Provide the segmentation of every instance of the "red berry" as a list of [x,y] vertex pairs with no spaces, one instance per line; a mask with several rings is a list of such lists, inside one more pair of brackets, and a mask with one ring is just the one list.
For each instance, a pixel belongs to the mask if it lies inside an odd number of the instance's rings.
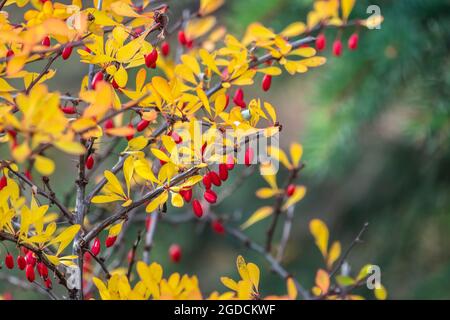
[[31,171],[30,170],[26,170],[25,172],[25,176],[26,176],[28,180],[32,181],[33,179],[32,178]]
[[35,275],[34,266],[30,264],[29,263],[26,267],[25,274],[26,272],[26,278],[27,278],[29,282],[33,282],[35,279]]
[[[134,138],[134,134],[133,134],[126,136],[126,139],[129,141]],[[132,124],[131,123],[127,126],[130,128],[134,128]]]
[[217,199],[217,195],[213,190],[209,189],[210,190],[206,190],[204,194],[204,197],[206,201],[212,204],[216,203]]
[[94,76],[92,80],[91,86],[95,91],[97,84],[101,81],[103,81],[104,77],[103,78],[103,73],[104,72],[100,71],[98,72],[94,75]]
[[272,77],[273,76],[265,74],[262,81],[262,89],[266,92],[270,90],[272,79]]
[[112,119],[107,119],[109,120],[106,120],[104,124],[104,128],[107,130],[109,129],[113,129],[115,127],[114,123]]
[[46,288],[50,290],[52,289],[52,282],[50,278],[46,278],[45,283]]
[[227,164],[219,164],[219,176],[222,181],[226,181],[228,178],[228,168]]
[[120,89],[120,87],[115,80],[114,78],[111,83],[113,87],[113,88],[117,90],[118,89]]
[[208,174],[210,175],[210,179],[213,185],[214,184],[216,186],[221,186],[222,183],[220,178],[218,174],[214,171],[212,171]]
[[51,43],[50,39],[47,35],[42,41],[41,44],[46,47],[49,47]]
[[179,144],[183,142],[183,140],[181,136],[175,132],[173,132],[170,134],[176,144]]
[[46,279],[48,276],[48,269],[46,265],[43,262],[39,262],[37,266],[37,269],[40,276],[44,279]]
[[14,51],[10,49],[9,49],[6,54],[6,58],[7,56],[8,58],[14,56]]
[[254,153],[253,148],[249,147],[245,152],[244,159],[244,164],[248,167],[252,164],[254,156]]
[[187,188],[189,189],[181,189],[179,192],[181,196],[182,196],[185,201],[189,203],[191,201],[193,193],[192,188]]
[[26,259],[22,256],[18,256],[17,259],[17,264],[20,270],[24,270],[26,268],[27,262],[26,264]]
[[225,233],[225,229],[221,221],[219,220],[213,220],[211,224],[213,230],[218,234],[223,234]]
[[225,105],[224,110],[226,110],[229,104],[230,98],[228,94],[226,94],[225,98],[226,96],[226,101]]
[[117,236],[108,236],[105,242],[106,247],[108,248],[112,246],[113,246],[117,239]]
[[189,39],[187,39],[186,46],[189,50],[190,49],[192,48],[194,43],[193,40]]
[[144,131],[148,126],[150,123],[151,122],[143,119],[137,124],[137,131],[140,132]]
[[244,100],[244,94],[243,90],[239,88],[240,89],[236,90],[233,100],[234,103],[238,106],[242,108],[246,108],[246,104]]
[[4,174],[0,180],[0,190],[4,189],[3,188],[7,186],[7,179],[5,175]]
[[228,170],[233,170],[235,165],[235,163],[233,155],[229,155],[227,159],[227,161],[226,165]]
[[161,46],[161,49],[163,56],[168,56],[170,53],[170,46],[168,42],[163,42]]
[[89,47],[85,46],[83,47],[85,48],[83,48],[86,52],[91,53],[92,51]]
[[333,44],[333,54],[337,57],[338,57],[342,55],[342,43],[340,39],[336,39],[334,43]]
[[203,209],[201,204],[199,200],[195,199],[194,199],[192,203],[194,213],[198,218],[202,217],[203,213]]
[[351,35],[348,41],[348,48],[351,50],[356,50],[358,48],[359,36],[357,33],[355,33]]
[[64,114],[75,114],[77,113],[77,109],[73,106],[68,106],[70,107],[62,107],[61,110]]
[[65,47],[64,48],[62,52],[62,57],[65,61],[66,60],[71,56],[73,49],[73,47],[69,45]]
[[205,186],[206,189],[210,189],[211,187],[211,178],[209,174],[209,173],[204,176],[202,181],[204,186]]
[[181,247],[177,244],[172,244],[169,249],[169,253],[171,261],[177,263],[181,260],[182,250],[181,252]]
[[99,238],[95,238],[93,244],[91,248],[91,251],[94,256],[97,256],[100,252],[101,248],[101,244]]
[[296,186],[294,184],[290,184],[286,189],[286,195],[289,197],[293,195],[296,189]]
[[87,157],[85,165],[88,170],[91,170],[93,168],[95,160],[94,159],[93,155],[91,154]]
[[158,53],[156,49],[153,49],[151,53],[147,55],[145,55],[145,63],[148,68],[155,68],[156,66],[156,62],[158,58]]
[[180,32],[179,30],[178,36],[178,40],[181,45],[184,46],[187,44],[187,40],[186,37],[185,32],[181,30]]
[[36,263],[36,259],[33,252],[32,251],[28,251],[25,257],[25,258],[27,265],[32,265],[30,266],[34,267]]
[[5,256],[5,264],[8,269],[13,269],[14,267],[14,260],[13,256],[9,253]]
[[316,39],[316,49],[319,51],[323,51],[325,49],[326,45],[326,38],[324,34],[322,33],[318,35]]

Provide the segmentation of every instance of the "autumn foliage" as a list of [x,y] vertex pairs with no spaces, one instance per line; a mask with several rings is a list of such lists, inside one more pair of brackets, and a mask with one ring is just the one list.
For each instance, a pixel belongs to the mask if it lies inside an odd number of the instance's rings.
[[[7,156],[0,162],[0,255],[3,261],[0,272],[5,280],[18,276],[19,280],[39,284],[39,289],[53,298],[90,299],[317,299],[359,299],[352,290],[364,284],[369,264],[354,275],[341,275],[339,270],[345,258],[338,240],[330,243],[328,227],[318,218],[310,222],[310,230],[325,263],[313,276],[316,285],[309,291],[295,277],[295,270],[286,270],[281,263],[286,239],[275,239],[275,230],[292,221],[295,206],[306,195],[306,187],[297,182],[304,165],[302,161],[303,147],[295,141],[286,152],[273,145],[264,150],[273,161],[262,162],[253,141],[278,135],[282,127],[277,118],[277,108],[268,102],[245,94],[245,87],[255,85],[267,92],[283,73],[298,76],[326,63],[326,58],[317,54],[328,50],[336,56],[358,48],[358,29],[380,23],[380,19],[349,20],[355,0],[316,1],[306,21],[289,24],[282,30],[272,30],[257,22],[250,25],[241,39],[229,34],[213,14],[224,5],[224,0],[200,0],[198,9],[174,21],[168,19],[169,6],[151,1],[112,0],[74,1],[69,5],[51,1],[1,0],[0,27],[0,142]],[[260,295],[260,268],[236,253],[239,278],[220,277],[224,286],[211,293],[201,292],[201,275],[164,274],[163,266],[148,257],[158,221],[177,220],[171,213],[172,208],[183,208],[188,214],[187,219],[196,219],[211,226],[214,232],[236,238],[268,259],[262,272],[275,271],[286,284],[286,294],[281,296]],[[268,203],[249,215],[237,226],[230,225],[214,212],[214,206],[223,200],[232,184],[230,177],[244,177],[258,171],[267,183],[256,191],[256,196]],[[52,64],[60,58],[86,69],[86,76],[79,80],[80,92],[62,93],[48,88],[46,82],[60,75]],[[66,183],[73,186],[73,194],[64,199],[52,186],[52,176],[61,165],[47,154],[55,148],[75,160],[76,176],[65,175]],[[264,219],[270,219],[266,243],[258,244],[245,235],[245,230]],[[338,32],[335,39],[326,39],[322,31],[326,28],[354,28],[355,32],[346,44]],[[118,265],[110,259],[124,243],[125,237],[135,239],[134,244],[126,248],[127,258]],[[184,258],[181,245],[174,244],[167,250],[172,262],[176,263]],[[127,232],[131,224],[141,224],[145,232],[137,236]],[[11,23],[8,11],[21,12],[22,21]],[[279,163],[281,172],[287,172],[287,181],[281,181],[272,163]],[[96,171],[109,158],[116,163],[102,172]],[[42,70],[34,73],[32,66],[39,61],[45,62]],[[118,156],[112,152],[110,146],[125,145]],[[381,287],[374,292],[378,298],[385,298],[387,292]],[[140,214],[147,216],[144,220],[134,219]]]

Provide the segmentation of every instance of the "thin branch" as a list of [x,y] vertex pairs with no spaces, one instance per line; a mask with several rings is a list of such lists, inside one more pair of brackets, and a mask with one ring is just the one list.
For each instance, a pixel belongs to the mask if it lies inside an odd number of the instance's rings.
[[141,238],[141,231],[139,231],[136,239],[131,250],[131,254],[128,266],[127,274],[127,278],[130,279],[133,267],[136,260],[136,254],[137,248],[140,242]]
[[143,252],[143,260],[147,265],[149,262],[150,250],[152,249],[154,236],[155,234],[159,216],[158,218],[159,212],[155,211],[151,213],[151,220],[150,225],[146,233],[145,240],[145,244]]
[[89,253],[92,257],[98,264],[104,272],[106,276],[107,280],[108,279],[112,276],[111,275],[106,265],[105,264],[105,260],[94,255],[90,249],[87,249],[83,251],[85,251]]
[[366,231],[370,223],[366,222],[356,237],[352,242],[345,252],[341,257],[338,263],[328,277],[332,278],[339,270],[347,258],[354,247],[358,244],[363,242],[361,238],[362,238],[362,236]]
[[73,215],[54,195],[55,194],[49,194],[36,185],[31,181],[24,175],[23,174],[12,169],[9,164],[5,161],[3,161],[2,164],[3,166],[9,168],[7,169],[26,184],[31,187],[31,188],[33,192],[46,198],[53,203],[60,209],[63,214],[71,224],[75,224],[76,223]]
[[290,236],[292,228],[292,224],[294,216],[295,206],[294,204],[287,209],[286,216],[284,225],[282,235],[279,246],[277,252],[276,260],[280,262],[282,261]]
[[6,274],[0,273],[0,279],[1,279],[15,286],[25,290],[32,290],[37,292],[41,294],[47,295],[50,299],[55,300],[60,300],[51,290],[46,288],[41,284],[37,282],[29,283],[15,276]]

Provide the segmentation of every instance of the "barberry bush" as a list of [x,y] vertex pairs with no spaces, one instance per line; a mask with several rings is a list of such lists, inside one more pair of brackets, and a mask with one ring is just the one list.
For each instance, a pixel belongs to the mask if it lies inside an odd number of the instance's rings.
[[[72,1],[70,5],[47,0],[6,0],[0,2],[0,142],[4,157],[0,163],[0,234],[2,263],[0,275],[3,282],[25,289],[31,288],[57,299],[361,299],[352,291],[366,283],[371,265],[367,264],[354,274],[340,271],[352,247],[361,240],[366,224],[346,251],[337,240],[330,243],[328,227],[321,220],[313,219],[308,227],[325,262],[312,277],[316,284],[308,290],[282,262],[290,233],[296,205],[306,195],[306,187],[297,182],[304,167],[302,146],[295,142],[285,152],[277,144],[283,125],[277,121],[277,108],[267,101],[246,96],[244,88],[257,84],[262,91],[269,91],[273,82],[284,73],[298,76],[327,62],[318,53],[330,48],[335,57],[358,47],[360,29],[379,25],[383,18],[350,19],[355,0],[315,1],[306,21],[289,24],[282,30],[272,30],[257,22],[249,25],[242,39],[229,34],[213,14],[224,5],[225,0],[200,0],[195,11],[184,10],[179,20],[173,18],[169,5],[162,2],[121,0]],[[220,277],[223,287],[207,294],[201,290],[201,275],[164,274],[163,266],[149,257],[158,223],[180,224],[191,220],[210,226],[215,233],[235,238],[266,259],[262,272],[274,271],[286,285],[286,294],[279,296],[260,293],[260,267],[236,254],[236,263],[239,279]],[[227,199],[248,176],[260,173],[268,184],[257,189],[254,199],[266,199],[265,204],[237,224],[214,210],[216,206]],[[45,83],[61,74],[53,66],[60,59],[87,70],[78,92],[51,91]],[[246,236],[246,230],[264,219],[270,219],[265,243],[260,244]],[[72,190],[64,196],[53,185],[51,176],[59,172]],[[173,243],[167,251],[173,264],[185,258],[180,244]],[[336,36],[330,46],[323,32],[325,28],[336,29]],[[386,298],[385,288],[379,284],[374,292],[378,299]],[[341,39],[342,28],[352,28],[354,32],[349,39]],[[76,169],[76,174],[65,173],[67,158]],[[38,62],[43,62],[43,69],[34,71]],[[53,148],[66,155],[56,157]],[[282,230],[280,239],[275,238],[277,229]],[[132,233],[134,225],[143,232]]]

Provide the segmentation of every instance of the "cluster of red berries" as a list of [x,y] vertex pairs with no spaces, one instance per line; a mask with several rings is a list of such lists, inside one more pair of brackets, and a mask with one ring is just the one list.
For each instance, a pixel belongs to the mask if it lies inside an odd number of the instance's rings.
[[[340,38],[338,38],[334,41],[332,49],[333,54],[337,57],[341,56],[343,51],[343,46],[342,42]],[[348,48],[353,51],[354,50],[358,49],[359,37],[358,33],[354,33],[349,37],[348,42]],[[316,50],[321,51],[325,50],[327,41],[325,35],[322,33],[317,36],[316,41]]]
[[[99,238],[97,236],[94,240],[90,250],[93,255],[97,257],[101,250],[101,243]],[[115,243],[117,239],[117,236],[108,236],[105,241],[105,245],[107,248],[112,247]]]
[[[25,270],[25,276],[29,282],[35,282],[35,269],[43,280],[45,285],[47,289],[52,289],[52,282],[49,276],[49,272],[47,267],[44,262],[38,260],[38,259],[33,252],[23,247],[21,248],[22,254],[18,255],[17,260],[16,258],[18,268],[21,270]],[[15,265],[14,258],[12,254],[8,252],[4,259],[5,265],[8,269],[14,269]]]

